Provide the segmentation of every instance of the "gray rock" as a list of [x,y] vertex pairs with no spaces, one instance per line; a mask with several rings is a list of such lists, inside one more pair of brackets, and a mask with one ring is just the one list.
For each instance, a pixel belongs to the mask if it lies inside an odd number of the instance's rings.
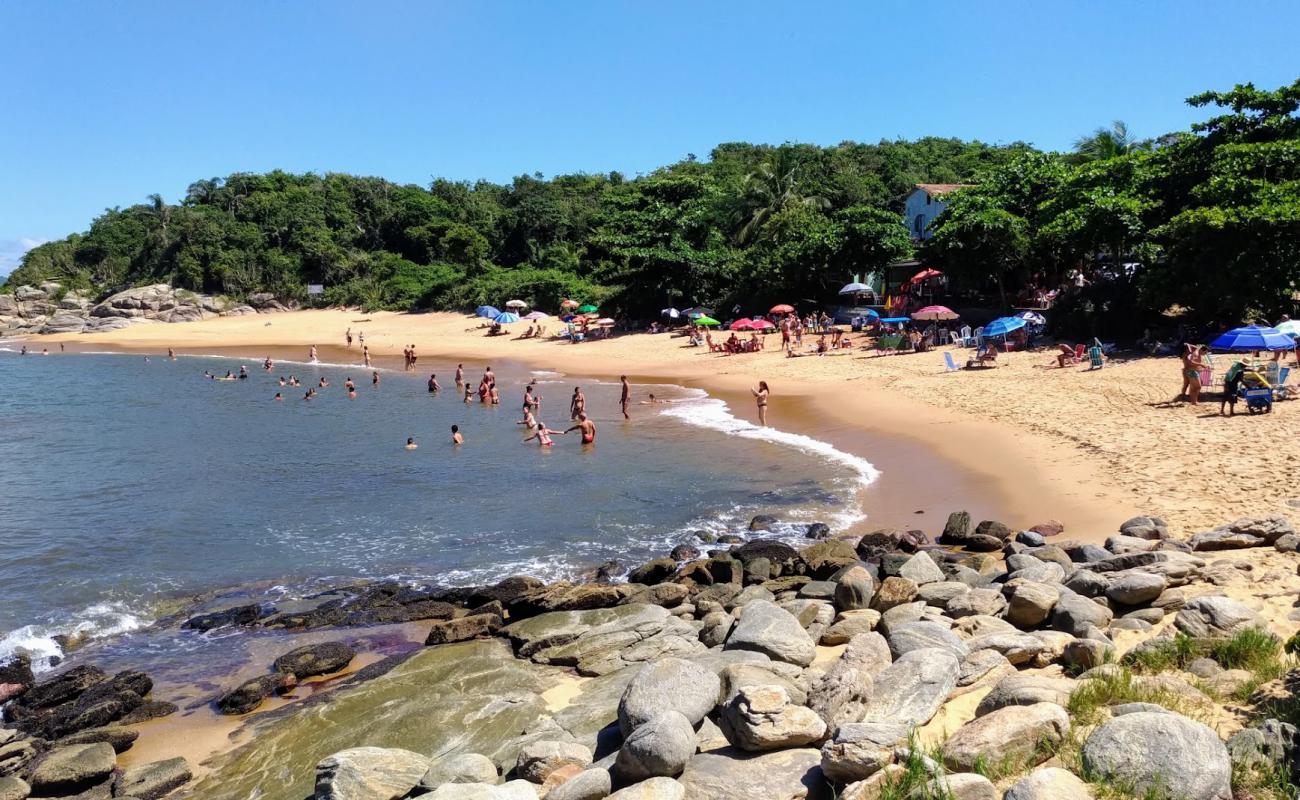
[[1083,672],[1106,663],[1108,656],[1114,652],[1113,648],[1104,642],[1091,639],[1076,639],[1067,644],[1062,654],[1062,664],[1075,673]]
[[126,769],[119,778],[116,789],[117,795],[134,797],[140,800],[157,800],[188,782],[192,776],[192,771],[187,761],[182,756]]
[[875,590],[875,580],[867,569],[861,566],[853,566],[840,575],[837,581],[834,597],[835,606],[842,611],[869,607],[874,596]]
[[1089,785],[1067,770],[1057,767],[1044,767],[1035,770],[1009,788],[1003,796],[1003,800],[1093,800],[1093,794]]
[[714,611],[705,615],[701,621],[700,641],[707,647],[711,648],[721,646],[725,641],[735,623],[735,618],[724,611]]
[[1294,725],[1274,719],[1267,719],[1258,725],[1238,731],[1229,738],[1226,745],[1233,763],[1250,769],[1273,768],[1281,767],[1294,776],[1294,764],[1297,747],[1300,743],[1300,733]]
[[0,778],[0,800],[26,800],[30,793],[31,787],[23,780],[15,776],[4,776]]
[[1165,615],[1165,610],[1158,608],[1144,608],[1132,611],[1123,615],[1122,619],[1133,619],[1140,620],[1149,624],[1154,625],[1160,623]]
[[935,777],[928,786],[931,796],[939,796],[956,800],[999,800],[997,789],[989,779],[977,773],[956,773]]
[[1108,707],[1112,717],[1135,713],[1174,713],[1163,707],[1157,704],[1144,702],[1132,702],[1128,703],[1123,703]]
[[102,743],[75,745],[51,750],[36,766],[29,778],[33,792],[39,796],[59,796],[66,789],[81,787],[108,777],[116,767],[116,755],[110,744]]
[[1007,602],[1000,591],[995,589],[975,588],[966,593],[953,598],[948,604],[946,611],[949,616],[955,619],[966,616],[977,615],[998,616],[1007,608]]
[[763,601],[756,601],[745,606],[724,647],[729,650],[737,649],[761,652],[776,660],[803,666],[811,665],[816,653],[816,645],[794,616],[772,603]]
[[666,658],[642,667],[628,684],[621,697],[618,710],[619,727],[626,736],[639,725],[667,710],[678,711],[686,717],[692,726],[697,725],[716,705],[722,688],[718,674],[695,663],[676,658]]
[[335,753],[321,760],[316,767],[314,800],[396,800],[406,795],[418,785],[430,766],[430,759],[410,751],[393,748],[357,747]]
[[803,705],[809,701],[805,685],[801,679],[802,673],[798,668],[783,662],[766,661],[762,663],[753,663],[731,664],[725,667],[720,674],[722,686],[721,697],[721,704],[729,703],[743,687],[774,684],[783,687],[793,702]]
[[918,621],[901,625],[891,630],[887,638],[891,652],[896,659],[909,652],[922,649],[942,649],[948,651],[957,659],[963,658],[969,651],[968,646],[949,628],[941,623],[924,621]]
[[891,655],[886,641],[880,634],[872,632],[854,637],[841,655],[822,676],[813,682],[808,692],[808,705],[833,729],[846,722],[856,722],[862,718],[874,692],[874,678],[891,663]]
[[1009,762],[1026,765],[1032,759],[1044,760],[1051,754],[1042,745],[1053,747],[1060,744],[1068,734],[1070,727],[1069,717],[1062,707],[1052,703],[1039,703],[1027,706],[1005,707],[978,717],[958,729],[943,745],[941,751],[945,765],[956,771],[972,771],[982,757],[995,764]]
[[676,777],[681,774],[696,751],[696,738],[693,722],[678,711],[668,710],[640,724],[624,741],[618,753],[614,768],[618,775],[626,781],[635,782],[654,777]]
[[1107,589],[1106,594],[1109,599],[1119,604],[1131,606],[1143,605],[1153,600],[1161,594],[1167,586],[1167,580],[1159,575],[1140,572],[1132,572],[1119,576]]
[[609,796],[609,800],[683,800],[686,794],[684,786],[672,778],[656,777],[620,790]]
[[784,688],[777,685],[743,687],[724,709],[723,717],[736,745],[747,751],[763,751],[802,746],[818,741],[826,734],[826,724],[812,709],[792,704]]
[[894,762],[896,746],[906,742],[911,730],[908,726],[888,722],[852,723],[841,725],[821,749],[821,764],[823,774],[831,781],[845,784],[864,780]]
[[1195,638],[1226,637],[1246,628],[1255,627],[1267,630],[1267,623],[1258,613],[1238,601],[1222,596],[1205,596],[1186,600],[1174,619],[1176,627],[1183,632]]
[[1190,800],[1231,800],[1231,765],[1227,748],[1211,728],[1176,714],[1150,712],[1129,714],[1114,718],[1097,728],[1084,744],[1082,754],[1085,767],[1100,777],[1130,784],[1138,794],[1152,790],[1163,790],[1173,796]]
[[429,800],[537,800],[538,793],[533,784],[523,780],[516,780],[500,785],[478,783],[444,784],[430,794],[421,796]]
[[938,566],[926,551],[920,551],[909,558],[899,569],[898,576],[910,580],[918,586],[945,581],[945,576]]
[[604,769],[593,768],[584,771],[552,789],[547,796],[547,800],[601,800],[609,795],[612,790],[612,782],[609,772]]
[[1005,615],[1007,620],[1018,627],[1026,629],[1042,624],[1050,615],[1060,596],[1060,589],[1052,584],[1023,580],[1018,580],[1007,585],[1004,591],[1008,603]]
[[871,608],[883,613],[891,609],[911,602],[918,594],[917,584],[906,578],[895,576],[889,576],[882,582],[871,601]]
[[886,636],[892,631],[905,624],[920,621],[925,612],[926,606],[922,600],[894,607],[883,613],[876,629]]
[[820,752],[814,748],[798,748],[749,756],[737,752],[696,754],[679,780],[685,788],[684,800],[798,800],[823,797],[824,781],[820,767]]
[[1168,530],[1166,522],[1161,517],[1143,516],[1138,516],[1130,519],[1121,524],[1119,530],[1121,534],[1144,539],[1163,539],[1168,538]]
[[535,783],[543,783],[549,775],[562,767],[569,765],[585,768],[591,765],[593,760],[591,750],[583,745],[572,741],[540,740],[527,743],[520,748],[515,767],[517,775],[525,780]]
[[1102,547],[1092,544],[1082,544],[1070,553],[1072,560],[1077,563],[1082,563],[1089,564],[1107,560],[1113,555]]
[[345,668],[356,654],[355,650],[344,642],[336,641],[308,645],[297,648],[277,658],[273,665],[273,669],[279,672],[292,674],[299,679],[336,672]]
[[858,609],[840,613],[836,621],[824,632],[819,644],[831,646],[847,643],[855,636],[873,631],[881,617],[880,612],[870,609]]
[[953,599],[969,591],[970,587],[958,581],[943,581],[945,582],[932,583],[919,587],[917,597],[928,605],[946,609],[949,602]]
[[1063,707],[1068,704],[1070,695],[1078,685],[1075,680],[1028,674],[1015,674],[1007,677],[998,682],[993,688],[980,702],[975,713],[977,717],[985,715],[1004,708],[1015,706],[1029,706],[1041,703],[1051,703]]
[[874,693],[865,710],[864,721],[894,722],[916,726],[923,725],[931,719],[955,687],[960,670],[959,660],[948,649],[929,648],[906,652],[874,678]]
[[1042,534],[1035,531],[1027,530],[1019,532],[1016,536],[1016,541],[1029,547],[1038,547],[1047,544],[1047,539]]
[[1015,673],[1015,668],[1005,655],[995,650],[974,650],[962,660],[957,685],[963,687],[970,686],[985,680],[992,681],[1000,678],[1006,675]]
[[1093,571],[1084,569],[1078,569],[1065,580],[1063,585],[1068,589],[1084,597],[1097,597],[1103,595],[1109,587],[1110,581],[1105,577]]
[[993,650],[1002,654],[1014,665],[1026,664],[1032,661],[1047,648],[1042,640],[1027,633],[1016,632],[1014,633],[995,633],[971,639],[965,643],[969,650]]
[[798,597],[810,599],[833,600],[835,595],[836,588],[838,584],[828,580],[815,580],[807,583],[800,587],[798,591]]
[[1099,604],[1090,599],[1071,593],[1064,593],[1058,600],[1052,615],[1052,627],[1078,637],[1083,636],[1089,625],[1103,628],[1111,622],[1113,615],[1110,609]]
[[475,753],[463,753],[442,758],[433,762],[419,783],[421,787],[432,790],[444,784],[480,783],[492,785],[500,782],[497,767],[492,760],[483,755]]

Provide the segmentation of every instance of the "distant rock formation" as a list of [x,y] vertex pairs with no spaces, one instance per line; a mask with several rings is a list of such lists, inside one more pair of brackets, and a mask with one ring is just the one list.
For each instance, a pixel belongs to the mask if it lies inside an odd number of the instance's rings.
[[139,321],[162,322],[188,322],[220,316],[234,316],[290,310],[269,293],[252,294],[245,305],[226,297],[201,294],[160,284],[132,288],[112,295],[95,304],[78,290],[66,290],[57,282],[44,282],[39,287],[19,286],[12,295],[0,294],[0,336],[65,333],[91,333],[122,328]]

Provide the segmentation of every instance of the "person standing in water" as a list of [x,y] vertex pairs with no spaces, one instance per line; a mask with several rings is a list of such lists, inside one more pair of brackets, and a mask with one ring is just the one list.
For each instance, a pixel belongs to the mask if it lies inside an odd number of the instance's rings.
[[484,381],[494,385],[495,383],[495,375],[490,365],[485,370],[484,377]]
[[766,417],[768,401],[770,394],[770,390],[766,381],[760,381],[757,389],[751,389],[751,392],[756,399],[759,419],[761,426],[766,427],[767,423]]
[[427,389],[429,393],[435,393],[440,390],[440,386],[436,378],[436,374],[431,374],[427,383]]
[[464,404],[470,404],[472,399],[473,391],[469,384],[464,384]]
[[575,387],[573,395],[571,399],[571,420],[576,419],[581,413],[585,412],[585,405],[586,401],[580,387]]
[[369,368],[371,365],[370,354],[369,356],[368,346],[362,345],[363,359],[363,366]]
[[309,352],[309,361],[314,363],[318,361],[317,354],[317,349],[315,345],[311,345]]
[[380,376],[377,370],[372,371],[372,387],[378,388],[380,382]]
[[620,402],[621,410],[625,420],[630,419],[628,408],[630,401],[630,387],[626,374],[620,377],[621,383],[621,391]]
[[455,376],[455,384],[459,386],[464,384],[463,364],[458,364],[456,369]]
[[581,430],[581,444],[586,445],[594,445],[596,429],[594,423],[589,419],[585,413],[579,413],[577,423],[565,431],[566,434],[574,430]]
[[464,443],[464,438],[459,431],[458,425],[451,425],[452,440],[453,446],[458,446]]
[[564,435],[563,431],[549,429],[543,422],[538,421],[534,426],[532,434],[524,440],[524,444],[535,439],[538,441],[540,447],[550,447],[554,444],[549,435]]
[[274,397],[275,402],[276,401],[281,401],[283,400],[282,393],[278,392],[277,392]]
[[[169,360],[175,360],[175,354],[174,349],[169,347],[168,350],[168,356]],[[62,344],[61,347],[62,349]]]
[[405,449],[409,450],[413,450],[418,448],[418,446],[415,442],[413,437],[408,437],[405,447]]

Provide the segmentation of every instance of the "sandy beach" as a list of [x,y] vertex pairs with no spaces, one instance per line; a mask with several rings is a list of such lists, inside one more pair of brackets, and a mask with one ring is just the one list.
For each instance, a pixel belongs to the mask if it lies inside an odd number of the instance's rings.
[[424,363],[463,359],[470,376],[492,361],[511,360],[572,375],[606,378],[628,373],[633,382],[671,382],[704,389],[728,402],[740,417],[755,416],[748,388],[762,378],[772,385],[771,425],[816,437],[873,461],[885,474],[864,496],[871,525],[905,525],[937,532],[947,511],[965,507],[977,516],[1001,514],[1009,524],[1026,526],[1054,519],[1064,522],[1070,537],[1096,540],[1110,534],[1121,520],[1137,512],[1166,516],[1175,535],[1186,535],[1236,515],[1281,513],[1293,502],[1288,473],[1300,460],[1300,450],[1287,435],[1296,428],[1285,403],[1272,415],[1219,417],[1217,400],[1196,406],[1168,402],[1178,390],[1178,361],[1170,358],[1115,359],[1096,372],[1080,367],[1046,368],[1055,359],[1048,352],[1005,354],[996,369],[946,373],[941,352],[880,357],[860,350],[824,357],[784,359],[773,336],[765,353],[726,356],[687,346],[685,339],[667,334],[624,335],[575,345],[547,339],[519,340],[524,323],[505,336],[486,337],[477,320],[461,315],[315,310],[174,324],[145,324],[97,335],[41,337],[40,346],[63,341],[76,350],[112,349],[188,353],[224,352],[304,359],[311,344],[320,348],[322,360],[361,361],[359,344],[344,352],[344,331],[363,332],[374,363],[395,366],[405,345],[414,344]]

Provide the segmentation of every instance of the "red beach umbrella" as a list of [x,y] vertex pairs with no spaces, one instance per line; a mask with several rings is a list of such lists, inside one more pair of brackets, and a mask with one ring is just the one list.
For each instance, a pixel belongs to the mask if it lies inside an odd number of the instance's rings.
[[785,314],[794,313],[795,310],[793,306],[786,304],[779,304],[770,309],[770,314]]
[[918,320],[950,320],[957,319],[959,315],[947,307],[940,305],[930,305],[910,314],[912,318]]
[[932,268],[928,268],[919,272],[910,279],[909,283],[916,283],[933,278],[942,276],[944,274],[940,271]]
[[771,321],[764,319],[756,319],[751,321],[751,328],[754,330],[770,330],[776,327]]
[[729,327],[731,331],[745,331],[753,329],[753,321],[747,318],[743,318],[733,322]]

